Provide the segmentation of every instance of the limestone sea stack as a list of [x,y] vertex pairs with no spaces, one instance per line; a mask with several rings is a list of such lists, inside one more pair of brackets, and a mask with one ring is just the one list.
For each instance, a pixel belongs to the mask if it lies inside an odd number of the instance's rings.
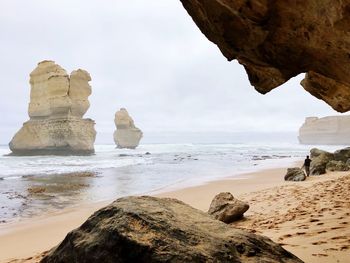
[[96,133],[94,128],[95,122],[90,119],[83,119],[84,114],[86,113],[90,105],[88,99],[91,94],[91,86],[88,84],[91,78],[88,72],[80,69],[73,71],[70,75],[61,67],[53,61],[41,61],[30,75],[30,83],[31,87],[29,109],[28,111],[30,120],[24,123],[22,128],[17,132],[9,144],[10,149],[14,155],[85,155],[94,153],[94,144]]
[[298,139],[301,144],[326,145],[346,145],[350,144],[350,115],[345,116],[330,116],[322,118],[312,117],[306,118],[304,123],[299,130],[299,134]]
[[120,110],[116,112],[115,117],[115,124],[117,129],[114,134],[114,140],[118,148],[125,148],[134,149],[138,146],[141,139],[143,135],[142,131],[138,128],[135,125],[133,120],[125,108],[121,108]]

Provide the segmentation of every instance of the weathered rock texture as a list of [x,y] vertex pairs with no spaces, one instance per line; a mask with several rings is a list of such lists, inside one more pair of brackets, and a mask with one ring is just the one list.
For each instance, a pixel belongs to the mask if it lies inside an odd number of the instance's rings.
[[310,168],[310,175],[318,175],[326,173],[326,171],[346,171],[350,170],[350,146],[336,151],[332,153],[315,148],[311,149],[310,156],[312,160]]
[[264,94],[279,86],[300,73],[307,72],[306,77],[301,83],[304,88],[314,96],[324,101],[339,112],[347,112],[350,108],[350,34],[350,0],[339,1],[323,0],[309,0],[305,1],[283,0],[268,1],[264,0],[240,0],[236,1],[228,0],[181,0],[184,6],[202,32],[211,41],[217,45],[225,57],[229,60],[237,59],[246,69],[250,81],[257,91]]
[[88,98],[91,93],[91,88],[89,84],[91,78],[88,72],[80,69],[72,72],[70,77],[65,70],[52,61],[42,61],[30,75],[30,83],[31,87],[30,100],[28,112],[31,119],[24,123],[22,128],[15,135],[9,145],[13,153],[17,155],[60,154],[90,154],[94,152],[94,144],[96,133],[94,127],[94,121],[90,119],[81,119],[89,107],[89,103]]
[[165,262],[280,262],[303,262],[270,240],[270,239],[233,228],[213,218],[207,214],[174,199],[163,199],[152,197],[129,197],[119,199],[92,215],[82,226],[68,234],[63,241],[42,260],[43,263],[60,262],[80,263],[91,262],[138,262],[142,263]]
[[236,199],[231,193],[227,192],[223,192],[215,196],[210,205],[210,207],[208,211],[209,214],[214,216],[217,219],[225,223],[231,223],[242,218],[244,213],[249,209],[249,204],[240,200]]
[[306,118],[304,123],[299,130],[299,134],[298,138],[300,143],[305,144],[311,144],[318,145],[316,144],[327,145],[345,145],[350,144],[350,116],[349,115],[345,116],[330,116],[322,118],[312,117]]
[[326,166],[326,170],[331,171],[349,171],[350,169],[349,165],[346,163],[345,163],[342,161],[341,161],[332,160],[328,162]]
[[133,149],[137,147],[143,135],[142,131],[139,128],[135,127],[133,119],[132,119],[125,108],[121,108],[120,110],[116,112],[115,117],[115,124],[117,129],[114,134],[114,140],[118,148],[128,148]]
[[284,178],[285,181],[304,181],[306,178],[306,176],[304,172],[301,168],[297,167],[293,168],[289,168],[288,167],[287,172]]
[[350,147],[345,147],[347,148],[340,149],[335,151],[334,154],[334,159],[338,161],[341,161],[345,163],[348,163],[350,158]]
[[334,154],[315,148],[314,148],[310,150],[311,163],[310,168],[310,175],[318,175],[325,174],[326,172],[327,163],[333,160],[334,160]]

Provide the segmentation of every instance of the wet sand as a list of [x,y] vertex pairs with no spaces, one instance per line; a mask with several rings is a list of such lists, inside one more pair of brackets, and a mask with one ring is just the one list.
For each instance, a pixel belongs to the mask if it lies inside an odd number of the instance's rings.
[[[199,209],[206,211],[212,199],[218,192],[230,191],[234,196],[249,202],[250,207],[244,220],[234,223],[232,227],[244,228],[267,236],[279,243],[306,262],[349,262],[350,248],[350,172],[343,172],[331,173],[320,176],[310,177],[304,182],[284,182],[283,177],[287,168],[280,168],[261,171],[208,183],[204,185],[167,192],[156,195],[162,197],[171,197],[179,199]],[[77,227],[87,219],[93,212],[109,203],[108,201],[100,203],[67,209],[38,218],[31,218],[18,223],[8,224],[0,226],[0,262],[38,262],[43,252],[58,244],[69,231]]]

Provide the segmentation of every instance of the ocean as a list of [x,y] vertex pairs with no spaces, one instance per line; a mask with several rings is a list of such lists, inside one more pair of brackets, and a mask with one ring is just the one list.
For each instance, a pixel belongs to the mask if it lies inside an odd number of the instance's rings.
[[[311,147],[295,143],[175,143],[171,144],[161,143],[150,143],[140,145],[136,150],[116,149],[115,145],[95,145],[96,154],[91,156],[29,156],[24,157],[6,156],[10,152],[7,146],[0,146],[0,224],[25,217],[29,217],[55,210],[87,203],[110,200],[129,195],[138,195],[163,192],[188,186],[199,185],[210,181],[228,177],[244,178],[244,173],[275,167],[292,166],[295,161],[302,159],[308,154]],[[319,148],[334,150],[335,147],[324,146]]]

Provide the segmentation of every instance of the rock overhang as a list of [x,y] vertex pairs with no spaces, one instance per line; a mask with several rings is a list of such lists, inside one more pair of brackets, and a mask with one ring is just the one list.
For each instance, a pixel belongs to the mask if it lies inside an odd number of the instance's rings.
[[286,82],[291,78],[301,73],[306,73],[305,77],[301,84],[305,90],[317,98],[324,101],[337,111],[345,112],[350,110],[350,56],[350,0],[341,1],[319,0],[296,1],[286,0],[269,1],[265,0],[241,0],[237,1],[225,0],[180,0],[201,31],[207,38],[218,46],[224,56],[230,61],[236,59],[243,65],[248,75],[250,82],[259,93],[265,94]]

